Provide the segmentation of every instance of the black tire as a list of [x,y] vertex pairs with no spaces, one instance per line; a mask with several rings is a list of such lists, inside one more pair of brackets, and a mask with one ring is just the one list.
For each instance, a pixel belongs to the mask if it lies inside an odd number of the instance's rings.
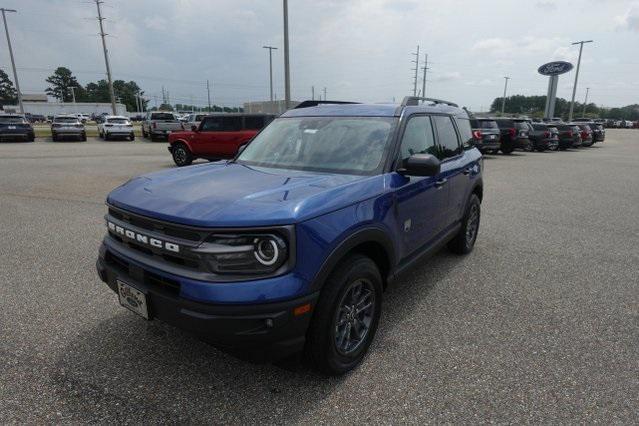
[[539,147],[535,149],[539,152],[544,152],[546,149],[547,148]]
[[80,140],[83,141],[87,141],[87,138],[86,133],[83,133],[81,136]]
[[103,133],[103,139],[104,141],[108,141],[109,140],[109,136],[108,133],[104,132],[106,133]]
[[[313,368],[327,375],[340,375],[352,370],[361,362],[374,338],[378,325],[381,311],[382,291],[382,277],[376,265],[369,257],[358,254],[354,254],[343,259],[328,278],[321,292],[307,335],[305,356]],[[352,331],[359,328],[361,334],[353,339]],[[366,307],[359,311],[354,306]]]
[[462,255],[470,253],[474,246],[478,234],[480,222],[481,210],[481,204],[479,198],[476,194],[472,194],[467,204],[466,211],[462,220],[462,225],[458,233],[448,244],[448,248],[454,253]]
[[559,150],[562,151],[566,151],[567,149],[567,147],[559,147]]
[[143,125],[142,127],[142,136],[143,138],[147,138],[147,135],[146,130],[145,132]]
[[514,151],[514,147],[510,146],[504,146],[500,148],[501,152],[505,155],[509,155],[510,154]]
[[181,143],[173,144],[172,154],[175,164],[179,167],[187,166],[191,164],[193,160],[193,156],[189,149],[185,144]]
[[130,141],[134,141],[135,139],[135,134],[132,132],[130,135]]
[[27,140],[27,142],[34,142],[35,140],[35,135],[30,135]]
[[57,140],[57,135],[53,134],[52,135],[52,140],[53,142],[57,142],[58,138]]

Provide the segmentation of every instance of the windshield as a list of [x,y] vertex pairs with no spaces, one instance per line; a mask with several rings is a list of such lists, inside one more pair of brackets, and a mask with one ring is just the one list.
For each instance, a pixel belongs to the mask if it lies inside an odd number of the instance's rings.
[[78,121],[78,119],[74,117],[56,117],[54,120],[54,122],[61,123],[77,123]]
[[22,117],[18,116],[0,116],[0,123],[24,123],[25,121]]
[[153,113],[151,116],[151,120],[175,120],[175,116],[171,113]]
[[495,121],[489,120],[480,120],[479,123],[479,127],[483,129],[497,129],[498,127],[497,123]]
[[107,120],[108,123],[119,124],[127,124],[128,122],[128,120],[124,118],[113,118]]
[[382,166],[382,161],[389,144],[389,136],[396,120],[392,118],[382,117],[302,117],[298,118],[280,118],[268,125],[247,147],[238,158],[238,162],[256,166],[355,174],[372,174]]

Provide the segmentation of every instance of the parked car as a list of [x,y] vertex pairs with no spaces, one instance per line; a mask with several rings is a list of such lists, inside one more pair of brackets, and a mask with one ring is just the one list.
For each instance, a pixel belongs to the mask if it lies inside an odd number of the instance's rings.
[[188,114],[183,121],[184,127],[187,130],[194,130],[194,126],[196,129],[199,127],[200,123],[205,116],[206,118],[207,114],[205,113],[191,113],[193,114]]
[[51,126],[52,141],[57,141],[68,138],[77,139],[83,141],[87,141],[85,127],[76,115],[56,115],[53,119]]
[[146,114],[145,119],[142,123],[142,131],[143,137],[148,137],[151,141],[155,141],[159,137],[168,138],[169,134],[174,131],[181,131],[183,128],[181,123],[173,112],[159,111],[151,111]]
[[569,148],[577,147],[581,146],[581,130],[577,126],[571,125],[564,123],[552,123],[552,125],[558,129],[559,133],[559,150],[565,150]]
[[528,135],[528,126],[525,119],[499,118],[494,118],[500,130],[501,138],[500,150],[501,150],[503,154],[509,154],[516,149],[522,149],[527,150],[530,146],[530,141]]
[[605,130],[604,126],[605,120],[598,120],[600,119],[595,120],[588,118],[577,118],[572,121],[578,124],[587,124],[592,131],[593,135],[593,142],[603,142],[605,139]]
[[580,123],[571,123],[580,129],[579,130],[581,137],[581,146],[586,147],[592,146],[594,142],[593,134],[592,130],[588,124]]
[[16,114],[0,114],[0,141],[18,141],[33,142],[35,139],[35,135],[33,127],[22,115]]
[[551,138],[556,140],[558,142],[555,144],[550,144],[549,149],[553,151],[557,151],[559,148],[559,142],[560,144],[559,135],[560,133],[558,129],[554,124],[548,123],[546,125],[548,130],[551,134]]
[[136,140],[132,125],[128,118],[123,116],[106,116],[103,122],[98,124],[98,130],[99,136],[105,140],[109,140],[111,138],[128,138],[132,141]]
[[274,119],[274,115],[258,114],[246,114],[224,113],[205,116],[198,127],[190,131],[172,132],[168,138],[169,145],[168,149],[177,166],[185,166],[191,164],[194,159],[199,158],[214,160],[234,158],[239,148],[250,140],[265,126]]
[[87,115],[83,114],[77,114],[77,117],[83,124],[87,122],[91,118]]
[[107,199],[106,233],[96,265],[99,277],[117,294],[121,305],[148,319],[158,319],[197,334],[217,345],[234,348],[269,358],[286,356],[303,349],[312,366],[326,374],[342,374],[356,367],[364,357],[378,328],[384,289],[402,272],[445,245],[460,255],[472,251],[479,230],[483,162],[481,153],[470,145],[472,137],[468,114],[454,104],[408,97],[399,105],[321,105],[305,102],[308,107],[289,110],[259,133],[234,161],[156,172],[131,180],[111,192]]
[[531,142],[531,149],[536,149],[539,153],[549,149],[552,150],[556,150],[559,144],[559,140],[558,131],[554,132],[551,130],[547,124],[539,123],[529,123],[529,138]]
[[497,124],[493,119],[483,118],[470,119],[472,129],[473,139],[472,144],[483,153],[489,153],[496,154],[500,148],[500,133],[501,133]]

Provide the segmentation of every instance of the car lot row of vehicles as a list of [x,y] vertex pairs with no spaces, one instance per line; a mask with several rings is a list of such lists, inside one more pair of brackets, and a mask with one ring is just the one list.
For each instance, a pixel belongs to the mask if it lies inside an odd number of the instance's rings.
[[604,141],[606,132],[603,125],[588,119],[576,119],[571,123],[550,121],[546,122],[534,121],[526,118],[483,117],[470,119],[473,132],[473,145],[483,153],[494,154],[498,152],[509,154],[518,149],[529,151],[535,150],[541,152],[548,150],[553,151],[579,147],[589,147],[595,143]]

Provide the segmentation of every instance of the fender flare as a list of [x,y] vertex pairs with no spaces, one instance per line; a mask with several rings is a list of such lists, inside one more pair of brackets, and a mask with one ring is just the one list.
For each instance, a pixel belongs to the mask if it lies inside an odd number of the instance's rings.
[[327,278],[337,265],[346,255],[349,252],[359,245],[366,243],[376,243],[382,247],[388,260],[388,270],[387,276],[382,276],[385,281],[391,274],[396,265],[396,255],[394,246],[392,240],[385,231],[378,227],[367,227],[358,230],[344,238],[331,252],[324,261],[318,272],[313,277],[310,292],[321,290]]
[[191,153],[192,154],[193,154],[193,150],[191,144],[186,140],[182,138],[171,141],[169,141],[169,144],[172,146],[178,143],[182,143],[187,146],[187,147]]

